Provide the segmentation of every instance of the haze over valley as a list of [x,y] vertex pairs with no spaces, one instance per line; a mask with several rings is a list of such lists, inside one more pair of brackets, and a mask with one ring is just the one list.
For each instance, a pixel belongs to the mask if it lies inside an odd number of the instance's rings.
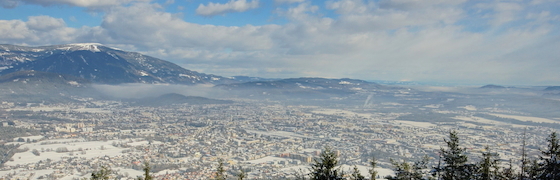
[[[1,45],[2,63],[0,116],[2,120],[2,165],[0,177],[39,179],[43,178],[66,179],[88,178],[92,171],[102,166],[110,166],[116,177],[133,178],[142,175],[142,162],[151,163],[154,179],[207,179],[213,177],[218,159],[226,160],[227,172],[232,178],[239,169],[245,169],[250,179],[278,179],[295,178],[295,173],[308,167],[324,147],[332,147],[339,153],[342,166],[347,172],[355,165],[365,174],[368,168],[368,160],[375,156],[378,160],[379,178],[393,174],[390,159],[417,159],[427,154],[434,164],[440,148],[445,145],[443,140],[450,130],[456,130],[468,152],[475,160],[485,146],[491,147],[504,160],[519,160],[523,139],[527,142],[526,151],[529,157],[538,157],[540,148],[544,148],[547,135],[560,128],[560,91],[557,86],[522,86],[516,87],[496,85],[474,86],[436,86],[408,84],[380,83],[356,79],[303,77],[283,79],[271,79],[252,77],[227,77],[188,70],[166,61],[136,53],[111,48],[98,44],[71,44],[54,46],[32,47]],[[108,74],[102,69],[111,69],[112,74]]]

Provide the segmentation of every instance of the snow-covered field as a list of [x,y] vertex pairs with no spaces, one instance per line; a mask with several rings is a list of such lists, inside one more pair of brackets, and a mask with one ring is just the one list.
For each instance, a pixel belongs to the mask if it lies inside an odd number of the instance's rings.
[[349,117],[353,117],[356,116],[364,118],[369,118],[373,115],[372,114],[362,113],[358,113],[346,110],[336,109],[322,109],[320,110],[316,110],[312,111],[313,113],[320,114],[333,115],[337,115]]
[[437,125],[431,123],[425,122],[406,121],[404,120],[395,120],[396,123],[399,123],[403,125],[416,126],[414,127],[429,128],[436,127]]
[[44,111],[48,112],[57,111],[73,111],[80,112],[99,113],[112,113],[110,112],[112,111],[101,108],[77,108],[63,107],[59,107],[42,106],[38,107],[32,107],[18,108],[6,109],[9,111],[30,111],[37,112]]
[[[145,140],[140,140],[142,141],[128,142],[127,145],[134,146],[139,146],[146,145],[150,144],[150,142]],[[156,141],[152,141],[151,144],[161,144],[164,142]]]
[[[128,144],[128,145],[137,146],[147,145],[149,142],[142,139],[134,139],[103,141],[86,141],[80,138],[74,139],[61,139],[45,140],[34,143],[21,143],[20,150],[25,150],[27,151],[16,153],[12,158],[13,160],[5,163],[4,167],[7,167],[9,170],[0,171],[0,179],[10,174],[17,179],[37,179],[42,176],[43,177],[50,174],[55,173],[56,169],[44,170],[38,170],[18,168],[18,165],[22,165],[35,164],[49,160],[54,162],[63,160],[68,157],[84,159],[84,160],[88,161],[102,157],[108,158],[125,155],[122,151],[126,149],[113,146],[113,143]],[[111,170],[117,174],[127,175],[129,177],[135,177],[140,176],[144,173],[138,170],[121,168],[115,168]],[[69,180],[86,178],[90,175],[77,172],[73,174],[69,174],[64,177],[58,178],[63,180],[65,179]],[[38,139],[42,139],[42,136],[31,136],[22,138]],[[155,141],[151,143],[159,144],[163,142]],[[33,151],[39,152],[39,155],[33,153]]]
[[560,123],[560,122],[557,121],[544,118],[537,117],[525,116],[512,115],[498,114],[491,113],[490,115],[496,116],[498,117],[509,118],[518,120],[523,121],[528,121],[540,123]]
[[529,125],[517,125],[503,122],[492,120],[487,119],[478,117],[469,117],[461,116],[457,116],[452,118],[455,119],[466,121],[481,123],[497,125],[498,126],[510,125],[514,127],[525,127]]
[[[142,176],[144,172],[142,171],[137,170],[133,169],[119,168],[115,168],[111,170],[115,172],[118,174],[128,174],[129,177],[135,177]],[[165,172],[164,170],[163,172]]]
[[[18,149],[28,149],[28,151],[17,153],[13,156],[13,161],[9,161],[5,163],[5,166],[14,166],[35,163],[49,159],[53,161],[57,161],[62,160],[62,157],[82,157],[88,159],[104,156],[117,156],[122,154],[123,148],[117,148],[112,145],[113,141],[92,141],[86,142],[82,139],[60,139],[56,140],[50,140],[33,143],[24,144]],[[38,156],[32,153],[33,150],[37,150],[40,154]],[[69,152],[55,152],[58,150],[66,149]]]
[[288,159],[276,157],[270,156],[266,156],[266,157],[259,159],[247,161],[244,161],[252,164],[259,164],[272,162],[287,161]]
[[466,105],[468,106],[460,107],[458,108],[463,108],[470,111],[476,111],[477,109],[475,106],[471,105]]
[[42,176],[45,176],[54,172],[56,170],[49,169],[51,170],[30,170],[24,169],[18,168],[20,169],[14,169],[6,171],[0,171],[0,177],[7,176],[5,175],[16,173],[19,177],[14,178],[16,179],[37,179]]

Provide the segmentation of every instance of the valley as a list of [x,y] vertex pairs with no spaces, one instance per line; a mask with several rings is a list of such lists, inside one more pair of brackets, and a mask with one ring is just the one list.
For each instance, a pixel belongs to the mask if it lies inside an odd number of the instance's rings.
[[[394,103],[386,102],[388,98],[371,96],[368,104],[340,104],[342,100],[332,100],[324,106],[310,105],[295,105],[291,102],[247,99],[232,99],[233,104],[176,104],[160,106],[136,106],[127,101],[104,100],[84,100],[80,102],[57,104],[28,103],[24,105],[7,102],[2,102],[0,114],[5,121],[11,121],[13,127],[38,130],[42,133],[38,136],[21,136],[28,141],[16,142],[19,137],[10,142],[3,142],[7,145],[18,145],[18,151],[0,168],[0,178],[36,178],[76,179],[88,177],[91,172],[101,166],[109,166],[119,178],[134,178],[142,174],[142,162],[149,162],[153,168],[153,174],[156,179],[207,179],[212,177],[219,158],[226,160],[228,173],[232,176],[241,169],[246,170],[249,178],[261,179],[266,178],[281,179],[292,178],[300,169],[304,171],[325,145],[332,147],[340,154],[340,159],[347,172],[355,164],[366,173],[368,159],[375,156],[379,161],[377,169],[382,177],[392,173],[390,159],[414,160],[426,155],[432,157],[432,163],[437,163],[437,153],[444,144],[443,140],[450,130],[458,130],[463,145],[472,158],[478,157],[484,146],[489,146],[498,153],[503,160],[519,161],[522,139],[526,137],[529,157],[536,157],[545,144],[545,137],[559,125],[556,119],[535,117],[529,113],[493,105],[489,106],[475,105],[453,107],[448,104],[421,104],[434,102],[432,98],[409,97],[411,92],[402,90],[392,95]],[[469,95],[463,96],[468,99],[473,98]],[[462,101],[456,97],[454,101]]]
[[309,171],[309,166],[325,147],[331,147],[338,154],[344,171],[349,172],[354,165],[366,175],[369,161],[374,156],[378,161],[379,179],[393,174],[391,160],[416,161],[428,155],[430,168],[437,165],[441,148],[445,146],[444,140],[450,131],[457,131],[462,145],[473,162],[478,161],[486,145],[500,155],[502,165],[510,161],[519,169],[523,140],[529,158],[536,159],[546,145],[546,137],[560,128],[560,93],[556,87],[532,86],[506,87],[497,85],[475,86],[445,86],[389,83],[385,84],[356,79],[307,77],[281,79],[240,76],[226,77],[195,72],[156,58],[94,44],[72,44],[44,47],[0,46],[2,57],[0,66],[0,123],[5,131],[0,136],[0,151],[3,155],[0,168],[0,179],[57,179],[76,180],[90,177],[92,172],[108,166],[114,177],[121,179],[135,179],[142,174],[143,163],[149,163],[155,179],[192,179],[203,180],[212,178],[220,158],[224,160],[227,174],[232,177],[241,170],[247,172],[248,179],[294,179],[297,173]]

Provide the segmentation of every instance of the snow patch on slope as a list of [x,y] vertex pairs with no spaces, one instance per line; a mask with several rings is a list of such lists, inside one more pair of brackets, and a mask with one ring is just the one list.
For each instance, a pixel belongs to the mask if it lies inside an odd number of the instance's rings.
[[98,47],[103,45],[102,44],[96,43],[75,43],[73,44],[69,44],[66,46],[59,48],[58,49],[70,51],[70,50],[74,51],[83,50],[88,50],[94,52],[101,52]]

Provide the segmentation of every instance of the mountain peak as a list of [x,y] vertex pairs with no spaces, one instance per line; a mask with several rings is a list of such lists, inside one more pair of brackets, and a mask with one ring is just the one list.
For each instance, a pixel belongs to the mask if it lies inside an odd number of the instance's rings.
[[[56,49],[60,50],[71,51],[77,51],[84,50],[94,52],[101,52],[100,48],[102,47],[109,48],[99,43],[72,43],[74,44],[59,45],[58,44]],[[115,48],[111,48],[109,49],[113,49]]]
[[99,43],[70,43],[72,44],[68,44],[66,45],[77,46],[103,46],[103,44]]
[[73,47],[77,50],[87,50],[95,52],[100,52],[98,46],[103,46],[102,44],[96,43],[77,43],[73,44],[68,44],[68,46]]

